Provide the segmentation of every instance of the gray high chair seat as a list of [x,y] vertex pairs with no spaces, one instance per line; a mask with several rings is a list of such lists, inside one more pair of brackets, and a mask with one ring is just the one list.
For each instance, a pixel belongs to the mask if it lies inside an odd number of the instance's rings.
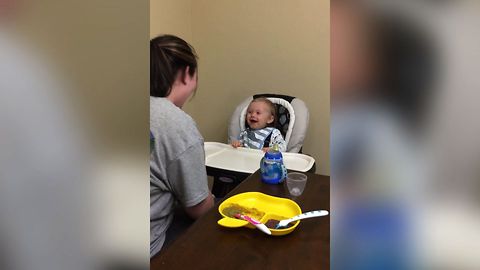
[[301,153],[301,151],[308,128],[309,118],[309,112],[307,106],[301,99],[287,95],[267,94],[257,94],[247,98],[237,106],[230,120],[228,131],[228,142],[230,143],[234,140],[238,140],[239,133],[246,127],[245,119],[246,111],[251,101],[256,98],[263,97],[267,98],[275,104],[277,115],[276,128],[280,130],[287,144],[287,152]]

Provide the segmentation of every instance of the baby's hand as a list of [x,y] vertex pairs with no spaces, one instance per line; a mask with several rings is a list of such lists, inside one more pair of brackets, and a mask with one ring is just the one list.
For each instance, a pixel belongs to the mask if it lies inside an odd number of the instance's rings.
[[241,142],[239,141],[232,141],[231,145],[235,148],[242,146]]

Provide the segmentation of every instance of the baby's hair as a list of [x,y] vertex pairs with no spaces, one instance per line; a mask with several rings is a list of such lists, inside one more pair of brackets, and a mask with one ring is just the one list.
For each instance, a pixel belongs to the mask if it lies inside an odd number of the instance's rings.
[[267,98],[263,97],[259,97],[252,100],[251,103],[258,102],[262,102],[268,106],[270,110],[270,112],[274,119],[274,121],[267,126],[269,126],[274,127],[276,124],[276,108],[274,103]]

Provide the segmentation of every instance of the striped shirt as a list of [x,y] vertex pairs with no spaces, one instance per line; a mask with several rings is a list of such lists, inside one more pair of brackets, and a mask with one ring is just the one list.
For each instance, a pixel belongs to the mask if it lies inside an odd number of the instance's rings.
[[[271,127],[266,127],[262,129],[253,129],[247,128],[240,133],[239,138],[243,146],[248,148],[257,149],[261,149],[264,147],[273,147],[276,143],[278,146],[280,151],[286,151],[286,143],[281,133],[278,129]],[[268,145],[265,145],[266,141],[270,135],[270,141]]]

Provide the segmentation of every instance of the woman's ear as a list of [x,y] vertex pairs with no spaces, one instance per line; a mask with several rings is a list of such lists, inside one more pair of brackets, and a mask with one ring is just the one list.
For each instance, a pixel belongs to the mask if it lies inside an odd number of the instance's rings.
[[186,68],[182,70],[180,70],[181,74],[180,73],[182,83],[185,84],[187,84],[187,78],[188,80],[187,76],[189,76],[189,66],[186,66]]
[[192,76],[190,73],[190,67],[188,66],[187,65],[184,69],[179,71],[180,77],[181,78],[181,82],[186,85],[187,84],[189,84],[192,80],[196,80],[196,76],[195,72]]

